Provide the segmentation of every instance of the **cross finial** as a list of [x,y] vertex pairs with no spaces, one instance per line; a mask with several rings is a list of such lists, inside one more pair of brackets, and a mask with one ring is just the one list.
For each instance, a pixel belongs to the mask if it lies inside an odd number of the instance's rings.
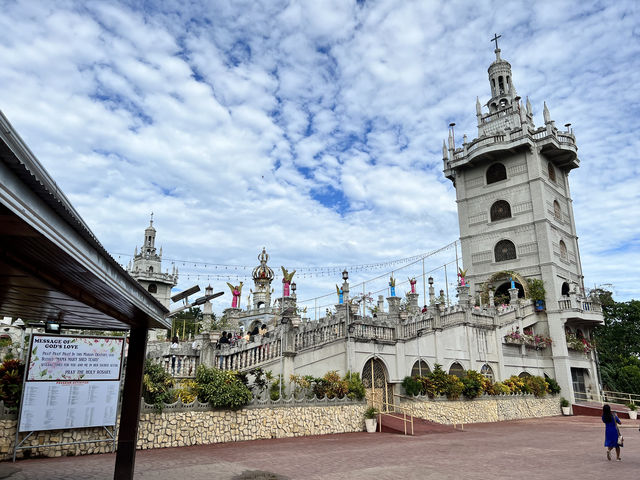
[[489,41],[494,41],[496,45],[496,50],[498,50],[498,39],[501,38],[501,35],[497,35],[497,34],[498,33],[494,34],[494,38]]
[[153,214],[154,216],[153,212],[151,212],[150,217],[150,224],[152,227],[153,223]]

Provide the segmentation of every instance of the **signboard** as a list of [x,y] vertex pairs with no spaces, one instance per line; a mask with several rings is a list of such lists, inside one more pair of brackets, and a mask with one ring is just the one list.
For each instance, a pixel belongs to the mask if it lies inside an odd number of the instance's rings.
[[49,335],[33,334],[31,342],[22,399],[19,432],[99,426],[113,426],[116,422],[118,399],[124,342],[124,337],[94,337]]

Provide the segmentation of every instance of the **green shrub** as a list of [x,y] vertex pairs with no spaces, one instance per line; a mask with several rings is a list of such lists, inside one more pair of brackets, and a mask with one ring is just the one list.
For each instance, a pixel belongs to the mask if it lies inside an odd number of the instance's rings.
[[186,404],[194,402],[196,400],[198,392],[198,384],[193,380],[182,380],[176,387],[173,391],[173,393],[175,400],[179,399]]
[[174,385],[174,381],[170,374],[166,372],[162,365],[146,360],[145,365],[143,379],[143,397],[145,402],[154,406],[157,411],[162,411],[165,403],[173,403],[174,399],[174,394],[172,390]]
[[25,365],[18,360],[12,359],[6,359],[0,366],[0,398],[6,407],[12,411],[17,411],[21,396],[23,378]]
[[365,411],[364,414],[365,418],[369,419],[373,419],[377,418],[378,413],[379,413],[377,409],[373,406],[369,406]]
[[402,382],[402,386],[408,396],[416,396],[422,393],[422,384],[419,379],[419,377],[406,376]]
[[365,398],[366,392],[364,385],[360,377],[360,373],[350,372],[346,372],[345,379],[347,383],[348,392],[347,395],[350,399],[354,399],[361,400]]
[[548,384],[548,388],[550,393],[555,395],[560,393],[561,392],[561,388],[555,379],[551,378],[545,378],[546,383]]
[[464,385],[458,377],[454,375],[447,375],[446,384],[446,388],[445,392],[444,392],[449,400],[457,400],[462,393],[464,389]]
[[200,365],[197,369],[196,374],[196,381],[198,385],[198,398],[202,401],[208,402],[212,407],[221,408],[239,409],[251,401],[252,394],[248,387],[243,383],[236,372],[232,371],[225,371]]
[[447,389],[449,381],[449,376],[443,369],[442,371],[441,365],[436,363],[434,366],[434,370],[428,376],[432,382],[434,386],[435,391],[435,395],[441,395],[446,394]]
[[473,370],[469,370],[465,372],[465,376],[460,379],[464,386],[462,393],[466,398],[471,399],[475,398],[479,396],[483,393],[483,375]]
[[434,381],[428,376],[418,377],[421,387],[421,394],[426,395],[430,398],[434,398],[437,394],[437,390]]
[[[272,382],[269,388],[270,399],[273,401],[276,401],[280,399],[280,386],[283,382],[282,381],[282,375],[278,375],[277,378],[271,377]],[[282,385],[282,386],[284,390],[284,385]]]
[[512,392],[510,388],[501,382],[495,382],[492,386],[492,395],[504,395],[511,394]]
[[531,393],[532,393],[537,397],[543,397],[547,394],[548,390],[548,385],[544,378],[539,376],[533,376],[527,378],[525,382]]

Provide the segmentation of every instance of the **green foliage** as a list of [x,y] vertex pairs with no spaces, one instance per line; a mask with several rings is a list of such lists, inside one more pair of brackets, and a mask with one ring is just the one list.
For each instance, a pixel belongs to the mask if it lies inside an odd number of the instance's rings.
[[640,394],[640,344],[640,301],[634,300],[623,302],[617,302],[613,300],[611,292],[600,290],[594,290],[591,294],[599,300],[602,306],[604,321],[604,325],[595,328],[593,334],[598,352],[602,381],[606,390],[609,390]]
[[525,383],[527,384],[531,392],[537,397],[542,397],[546,396],[546,395],[549,390],[548,384],[543,377],[537,376],[532,376],[527,378]]
[[421,394],[426,395],[430,398],[434,398],[437,394],[437,390],[434,382],[431,377],[426,376],[418,377],[419,381],[421,385]]
[[459,380],[463,381],[462,382],[464,387],[462,392],[463,396],[469,399],[473,399],[483,394],[483,380],[484,376],[478,372],[473,370],[469,370],[465,372],[465,376]]
[[9,337],[3,337],[5,338],[0,338],[0,348],[3,348],[12,345],[12,339]]
[[[272,376],[272,382],[269,389],[270,394],[270,398],[272,401],[276,401],[280,399],[280,386],[282,383],[282,375],[278,375],[274,382]],[[284,391],[284,385],[282,385],[283,389]]]
[[237,373],[233,371],[225,371],[200,365],[197,369],[196,373],[196,377],[198,397],[201,401],[209,402],[212,407],[221,408],[239,409],[248,403],[252,398],[252,394],[248,387],[243,383]]
[[408,376],[403,379],[402,386],[403,387],[408,396],[416,396],[422,393],[422,385],[419,379],[421,377],[414,377]]
[[570,404],[568,400],[563,397],[561,397],[560,402],[561,407],[569,407]]
[[434,366],[434,370],[429,375],[430,380],[432,381],[435,392],[435,395],[440,395],[445,394],[447,388],[448,380],[448,374],[443,370],[441,365],[436,363]]
[[12,411],[17,411],[21,396],[23,378],[25,365],[18,360],[12,359],[6,359],[0,366],[0,398],[6,407]]
[[462,393],[464,389],[464,385],[462,381],[458,377],[454,375],[447,375],[445,394],[449,400],[457,400]]
[[535,301],[540,300],[545,301],[546,291],[544,286],[544,282],[540,279],[534,278],[532,279],[527,279],[528,289],[530,298]]
[[546,384],[547,382],[549,392],[554,395],[559,394],[561,390],[561,388],[555,379],[551,378],[545,378]]
[[511,392],[510,388],[503,383],[501,382],[496,382],[492,385],[491,394],[494,395],[507,395],[511,393]]
[[365,418],[370,419],[375,419],[377,416],[379,412],[378,411],[375,407],[371,406],[367,408],[364,413]]
[[182,380],[176,387],[173,391],[174,399],[179,399],[186,404],[191,403],[196,400],[198,392],[198,384],[193,380]]
[[350,372],[346,372],[345,379],[347,383],[347,387],[348,391],[347,396],[351,399],[361,400],[365,398],[366,392],[364,385],[360,377],[360,373]]
[[165,403],[172,403],[174,400],[174,394],[172,390],[174,385],[174,381],[170,374],[168,374],[162,366],[146,359],[143,378],[143,397],[146,403],[154,405],[156,411],[162,411]]

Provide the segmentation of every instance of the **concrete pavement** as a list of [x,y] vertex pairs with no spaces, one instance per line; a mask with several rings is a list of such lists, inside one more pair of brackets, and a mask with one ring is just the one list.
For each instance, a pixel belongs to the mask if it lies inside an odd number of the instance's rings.
[[[623,427],[625,442],[621,462],[607,461],[604,446],[604,426],[598,417],[552,417],[499,423],[466,425],[463,432],[433,434],[417,437],[383,433],[358,433],[230,443],[190,447],[138,451],[136,459],[136,479],[163,480],[219,480],[350,479],[358,480],[415,479],[475,479],[523,477],[529,479],[600,479],[605,478],[634,479],[640,476],[640,435],[637,422],[625,421]],[[91,456],[20,460],[14,464],[3,462],[0,466],[0,479],[3,467],[19,469],[5,477],[12,480],[109,479],[113,477],[114,453]]]

